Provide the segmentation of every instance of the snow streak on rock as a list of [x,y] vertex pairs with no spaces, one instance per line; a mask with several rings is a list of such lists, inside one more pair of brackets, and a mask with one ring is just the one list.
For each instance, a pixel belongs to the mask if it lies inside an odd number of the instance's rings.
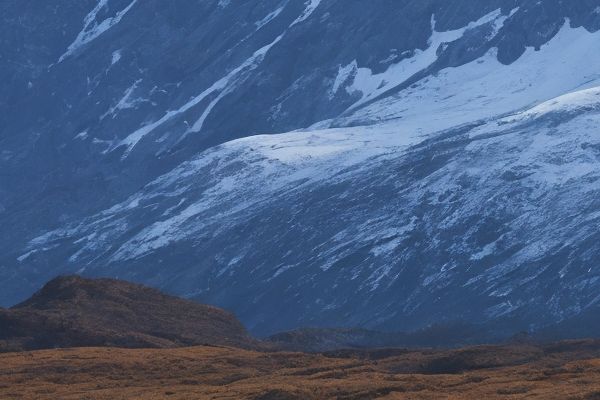
[[[258,67],[270,49],[281,41],[286,32],[284,31],[270,43],[255,51],[253,55],[236,68],[201,93],[179,108],[168,112],[160,119],[150,124],[143,126],[120,141],[112,150],[124,146],[126,150],[121,158],[126,158],[140,140],[166,122],[203,102],[206,98],[217,93],[217,96],[205,107],[204,111],[200,117],[184,135],[180,139],[184,139],[188,134],[201,131],[206,119],[213,109],[221,99],[236,89],[238,83],[245,78],[247,74]],[[307,19],[315,10],[321,1],[319,0],[310,0],[307,4],[305,9],[299,17],[293,21],[289,28]]]
[[97,14],[107,6],[109,0],[100,0],[94,8],[84,19],[84,26],[82,30],[68,47],[65,53],[59,58],[58,63],[62,62],[65,58],[75,53],[78,49],[92,41],[101,35],[109,29],[120,22],[123,17],[126,15],[138,0],[133,0],[126,8],[120,11],[113,17],[107,18],[99,22],[97,19]]

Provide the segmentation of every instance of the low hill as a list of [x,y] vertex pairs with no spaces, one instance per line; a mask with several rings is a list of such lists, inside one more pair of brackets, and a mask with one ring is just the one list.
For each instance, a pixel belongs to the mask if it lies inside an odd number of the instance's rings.
[[49,282],[28,300],[9,309],[0,309],[0,351],[12,351],[64,347],[100,346],[164,348],[207,344],[251,348],[256,347],[257,342],[250,338],[242,324],[232,314],[221,309],[166,295],[155,289],[113,279],[87,279],[76,276],[58,277]]

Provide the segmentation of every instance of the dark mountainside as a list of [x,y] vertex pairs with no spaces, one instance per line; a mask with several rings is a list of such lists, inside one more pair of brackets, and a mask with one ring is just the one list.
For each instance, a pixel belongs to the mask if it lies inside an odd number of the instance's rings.
[[0,351],[32,350],[36,349],[89,346],[110,346],[136,348],[166,348],[199,345],[218,345],[245,348],[256,348],[259,343],[248,335],[241,323],[232,314],[220,309],[165,295],[156,290],[127,282],[110,279],[84,279],[76,276],[58,277],[49,282],[28,300],[9,309],[0,309]]
[[[25,300],[51,278],[63,274],[124,279],[233,311],[252,334],[263,337],[304,327],[360,329],[389,332],[421,332],[438,327],[470,327],[480,341],[504,340],[521,331],[586,336],[594,332],[600,292],[600,138],[597,127],[600,123],[600,0],[184,0],[170,3],[161,0],[7,0],[0,3],[0,305],[8,307]],[[42,311],[18,308],[7,312],[36,314]]]

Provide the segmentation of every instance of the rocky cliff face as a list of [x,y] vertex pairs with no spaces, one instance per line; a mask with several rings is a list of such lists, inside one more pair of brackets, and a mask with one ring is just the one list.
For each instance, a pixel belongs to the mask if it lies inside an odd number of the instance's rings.
[[62,271],[132,279],[235,310],[254,332],[266,333],[303,326],[358,326],[406,331],[453,320],[488,324],[500,332],[543,327],[595,307],[598,275],[597,220],[598,114],[600,1],[381,1],[189,1],[177,3],[101,0],[74,4],[3,3],[5,61],[1,69],[7,89],[1,100],[2,136],[0,202],[2,303],[11,304],[24,298],[46,279]]

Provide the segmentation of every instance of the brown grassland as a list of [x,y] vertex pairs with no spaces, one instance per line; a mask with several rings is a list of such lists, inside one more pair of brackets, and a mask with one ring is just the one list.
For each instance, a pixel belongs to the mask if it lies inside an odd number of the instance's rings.
[[541,346],[518,344],[502,346],[483,346],[454,350],[424,350],[418,351],[396,350],[347,351],[324,354],[265,352],[206,346],[172,349],[76,348],[0,354],[0,399],[242,399],[265,400],[342,399],[555,399],[589,400],[600,399],[600,361],[597,341],[577,341]]

